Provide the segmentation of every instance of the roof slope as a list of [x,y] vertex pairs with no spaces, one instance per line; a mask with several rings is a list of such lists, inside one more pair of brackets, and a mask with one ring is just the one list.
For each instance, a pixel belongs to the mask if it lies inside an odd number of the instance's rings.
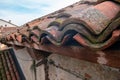
[[[6,36],[3,38],[7,41],[6,42],[12,41],[10,40],[15,41],[20,44],[23,45],[24,41],[25,42],[28,44],[24,46],[29,46],[32,44],[34,45],[39,47],[39,44],[46,44],[51,43],[57,46],[70,45],[74,46],[78,45],[83,47],[88,48],[100,50],[106,49],[107,48],[116,42],[119,41],[120,32],[119,28],[120,24],[120,16],[119,11],[120,13],[120,7],[119,3],[114,2],[110,1],[98,0],[99,1],[105,1],[100,3],[96,2],[97,3],[93,2],[93,3],[88,1],[83,2],[79,2],[67,7],[55,12],[38,19],[29,22],[21,28],[16,31],[16,32]],[[118,0],[114,0],[116,1]]]

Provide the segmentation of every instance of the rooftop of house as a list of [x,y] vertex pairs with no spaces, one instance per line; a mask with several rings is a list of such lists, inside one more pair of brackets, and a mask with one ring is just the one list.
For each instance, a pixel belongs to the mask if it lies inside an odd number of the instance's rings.
[[[12,23],[11,23],[11,20],[7,21],[6,20],[0,19],[0,21],[7,23],[13,26],[7,26],[7,27],[11,27],[14,26],[14,27],[18,27],[18,26]],[[4,27],[4,26],[3,26]],[[5,27],[6,27],[6,26]]]
[[[1,38],[1,42],[7,45],[12,45],[23,46],[49,52],[59,53],[63,55],[68,55],[72,57],[77,57],[77,58],[93,62],[97,62],[96,57],[99,54],[92,54],[92,52],[96,52],[101,51],[108,50],[106,54],[107,55],[108,55],[109,62],[107,63],[102,63],[100,64],[105,64],[114,67],[119,67],[120,69],[120,65],[119,62],[120,58],[115,61],[114,60],[115,58],[111,58],[111,56],[116,56],[120,55],[120,54],[112,54],[112,52],[108,51],[114,49],[119,50],[120,36],[120,27],[119,29],[120,23],[120,7],[119,0],[108,1],[104,0],[99,0],[92,2],[92,0],[86,0],[81,2],[81,1],[67,7],[55,12],[42,17],[34,20],[25,24],[13,31],[6,35],[7,31],[1,35],[5,35]],[[89,59],[90,56],[93,59]],[[85,57],[80,57],[83,56]]]

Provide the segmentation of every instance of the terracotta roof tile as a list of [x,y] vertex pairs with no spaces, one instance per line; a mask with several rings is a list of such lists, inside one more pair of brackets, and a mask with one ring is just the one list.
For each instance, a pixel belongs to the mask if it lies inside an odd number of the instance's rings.
[[[6,37],[3,38],[8,40],[8,42],[12,40],[14,43],[14,41],[26,46],[34,47],[34,44],[36,48],[39,49],[39,44],[46,44],[51,43],[57,46],[64,46],[69,43],[69,45],[75,46],[76,43],[83,47],[88,48],[100,50],[106,49],[119,40],[120,30],[119,32],[120,20],[119,16],[120,8],[120,4],[113,1],[118,1],[119,3],[119,0],[110,1],[100,0],[96,0],[92,2],[89,0],[85,1],[76,3],[72,5],[55,12],[42,17],[27,23],[28,24],[23,25],[23,28],[19,29],[20,30],[13,33],[12,33]],[[95,4],[90,4],[93,3]],[[75,41],[75,45],[74,43]]]

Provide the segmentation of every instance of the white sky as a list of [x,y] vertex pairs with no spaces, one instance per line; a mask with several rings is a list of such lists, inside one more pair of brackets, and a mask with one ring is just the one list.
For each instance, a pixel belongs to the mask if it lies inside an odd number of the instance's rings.
[[81,0],[0,0],[0,19],[3,19],[9,21],[7,20],[12,20],[12,24],[13,23],[20,26],[21,25],[22,25],[27,22],[40,17],[47,14],[55,11],[67,6],[79,1]]

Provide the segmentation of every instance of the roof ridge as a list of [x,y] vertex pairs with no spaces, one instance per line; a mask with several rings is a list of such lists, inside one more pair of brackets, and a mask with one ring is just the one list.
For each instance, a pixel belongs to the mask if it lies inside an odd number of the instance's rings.
[[8,23],[17,27],[18,26],[10,22],[3,19],[0,19],[0,20]]

